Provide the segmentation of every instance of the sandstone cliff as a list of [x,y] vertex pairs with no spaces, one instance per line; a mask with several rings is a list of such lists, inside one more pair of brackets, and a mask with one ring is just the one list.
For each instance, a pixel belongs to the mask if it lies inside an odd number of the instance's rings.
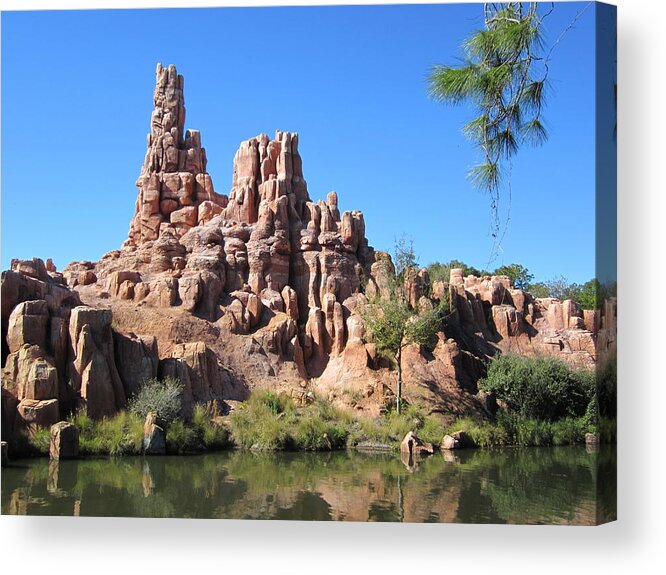
[[[312,201],[304,178],[298,134],[277,131],[273,140],[263,133],[240,144],[234,159],[230,195],[216,193],[206,167],[206,156],[199,131],[185,129],[184,83],[175,68],[158,65],[147,151],[137,184],[138,196],[126,243],[95,262],[72,262],[60,274],[48,260],[16,261],[2,276],[3,424],[49,425],[73,409],[83,407],[97,419],[122,409],[147,378],[175,375],[184,383],[186,412],[196,403],[206,403],[213,412],[225,409],[224,400],[244,400],[255,387],[268,387],[301,396],[311,389],[367,415],[376,415],[391,396],[394,377],[366,335],[359,309],[386,288],[386,265],[391,257],[368,246],[362,212],[339,210],[337,193],[329,192],[324,200]],[[410,270],[405,279],[404,291],[413,307],[430,306],[440,298],[452,298],[453,313],[432,353],[414,347],[405,353],[405,397],[445,414],[483,413],[487,407],[476,386],[487,359],[500,351],[556,355],[573,364],[592,367],[598,355],[614,351],[615,303],[610,300],[601,312],[583,312],[572,301],[540,300],[512,287],[507,277],[462,277],[461,270],[452,270],[450,282],[429,282],[426,270]]]

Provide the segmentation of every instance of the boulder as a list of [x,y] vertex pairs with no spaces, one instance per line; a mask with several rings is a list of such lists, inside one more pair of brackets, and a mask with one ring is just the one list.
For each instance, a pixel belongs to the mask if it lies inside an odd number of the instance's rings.
[[142,446],[143,453],[147,455],[164,455],[166,452],[166,422],[158,416],[157,412],[149,412],[144,423],[144,434]]
[[49,312],[46,300],[34,300],[20,303],[16,306],[9,317],[9,323],[7,335],[7,342],[10,352],[15,352],[22,346],[26,344],[33,344],[41,347],[45,346],[47,335],[47,329],[49,318]]
[[69,459],[78,457],[79,449],[79,429],[73,424],[65,421],[61,421],[51,426],[50,431],[50,444],[49,453],[50,459],[56,460],[63,459]]
[[58,380],[58,374],[51,358],[46,355],[43,349],[36,345],[25,344],[16,352],[9,355],[2,373],[4,387],[11,388],[19,400],[26,399],[42,400],[55,398],[59,397]]
[[598,445],[600,442],[600,435],[597,433],[586,433],[585,436],[585,441],[586,445]]
[[459,442],[453,436],[446,434],[441,443],[440,448],[443,450],[452,450],[460,448]]
[[25,424],[29,426],[42,427],[49,427],[60,420],[59,403],[57,399],[40,400],[28,399],[23,399],[18,405],[17,410],[19,415]]
[[467,433],[463,431],[458,431],[449,435],[445,435],[440,446],[442,450],[450,450],[470,448],[475,447],[475,443]]
[[413,431],[409,431],[402,441],[400,447],[401,453],[407,454],[413,456],[420,456],[432,454],[434,451],[432,444],[422,441]]

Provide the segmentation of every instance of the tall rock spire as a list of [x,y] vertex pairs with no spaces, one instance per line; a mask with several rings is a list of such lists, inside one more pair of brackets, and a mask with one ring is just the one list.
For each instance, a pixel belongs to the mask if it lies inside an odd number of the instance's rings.
[[166,69],[159,63],[156,70],[156,84],[154,92],[154,109],[151,115],[151,131],[148,137],[148,148],[143,168],[142,174],[161,171],[168,172],[178,171],[183,144],[183,134],[185,118],[185,107],[183,90],[184,80],[182,75],[177,74],[176,68],[172,65]]
[[220,212],[227,204],[227,197],[214,192],[212,181],[206,170],[206,154],[201,145],[200,133],[196,130],[187,130],[184,134],[185,108],[183,88],[184,80],[172,64],[167,69],[158,63],[156,71],[156,84],[154,92],[154,109],[151,115],[151,130],[147,140],[148,148],[137,186],[139,190],[134,216],[130,226],[129,237],[123,248],[134,249],[146,242],[155,240],[164,232],[180,237],[200,221],[200,210],[208,216]]

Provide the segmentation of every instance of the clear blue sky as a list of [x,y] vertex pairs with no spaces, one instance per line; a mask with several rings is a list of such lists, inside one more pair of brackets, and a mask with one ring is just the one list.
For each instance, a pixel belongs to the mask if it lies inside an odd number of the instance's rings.
[[[455,63],[460,43],[482,24],[480,4],[400,6],[189,9],[24,12],[2,13],[2,268],[7,269],[11,258],[52,257],[59,269],[72,260],[95,259],[122,244],[127,234],[137,192],[134,184],[143,161],[149,124],[156,63],[175,64],[185,77],[186,127],[200,129],[216,191],[229,193],[233,155],[240,141],[266,131],[271,137],[276,129],[299,132],[305,175],[312,199],[324,198],[329,190],[337,190],[341,209],[361,209],[365,214],[367,237],[376,249],[392,249],[394,238],[404,233],[412,238],[421,264],[457,258],[477,267],[486,265],[491,248],[487,197],[474,191],[464,175],[477,156],[459,129],[472,115],[471,108],[441,105],[426,98],[426,75],[433,64]],[[562,274],[572,281],[584,282],[594,275],[594,15],[592,5],[556,48],[551,64],[552,91],[545,116],[551,137],[543,148],[521,150],[513,166],[512,215],[500,263],[522,262],[541,280]],[[586,3],[558,3],[547,22],[547,43],[551,43]]]

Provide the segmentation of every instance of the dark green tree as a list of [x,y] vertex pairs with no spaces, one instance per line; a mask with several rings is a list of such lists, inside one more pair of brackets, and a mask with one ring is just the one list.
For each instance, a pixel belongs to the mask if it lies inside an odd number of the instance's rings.
[[584,284],[580,289],[576,300],[584,309],[589,310],[600,309],[602,306],[606,295],[604,287],[595,277]]
[[473,275],[478,276],[484,275],[484,272],[459,260],[454,259],[446,263],[435,262],[429,265],[427,268],[431,282],[439,280],[449,282],[451,269],[455,269],[458,268],[463,270],[463,276]]
[[498,267],[491,275],[504,275],[510,278],[515,288],[527,290],[531,282],[534,278],[533,274],[529,273],[529,270],[520,264],[515,263],[513,264],[505,265]]

